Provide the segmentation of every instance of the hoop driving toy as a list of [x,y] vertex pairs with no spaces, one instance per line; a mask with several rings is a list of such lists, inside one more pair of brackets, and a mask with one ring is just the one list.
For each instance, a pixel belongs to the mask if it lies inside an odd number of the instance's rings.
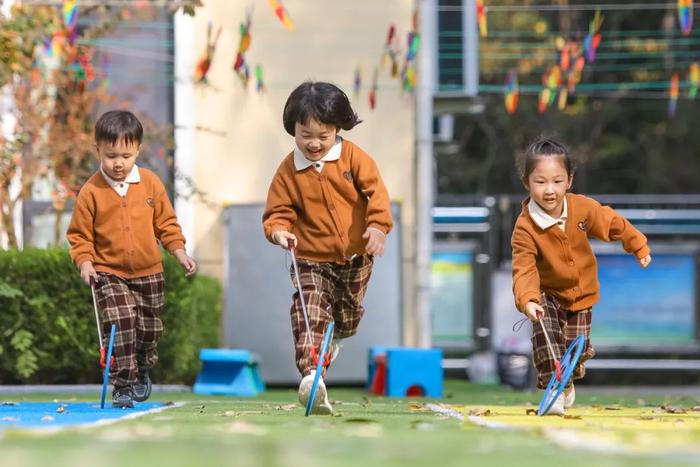
[[547,344],[548,349],[551,355],[555,360],[556,371],[553,373],[545,391],[538,409],[537,415],[542,416],[546,415],[569,382],[578,363],[584,348],[585,343],[585,339],[584,335],[578,335],[569,346],[560,360],[556,360],[556,355],[544,325],[541,316],[538,320],[542,328]]
[[298,291],[303,313],[306,330],[306,339],[313,362],[317,367],[315,376],[305,411],[305,417],[310,414],[318,387],[318,384],[324,367],[327,367],[330,363],[330,357],[328,349],[333,331],[334,324],[331,320],[327,326],[319,353],[316,353],[316,349],[313,343],[305,301],[302,290],[295,253],[294,242],[292,239],[288,239],[288,247],[292,260]]

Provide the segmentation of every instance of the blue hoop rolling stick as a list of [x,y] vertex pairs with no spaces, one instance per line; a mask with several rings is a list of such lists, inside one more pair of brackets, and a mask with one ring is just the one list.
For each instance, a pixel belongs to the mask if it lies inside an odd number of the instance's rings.
[[109,342],[107,351],[106,362],[104,370],[102,391],[101,396],[101,402],[100,406],[103,410],[105,406],[105,401],[107,389],[109,382],[109,376],[112,357],[113,348],[116,329],[116,324],[112,324]]
[[[579,361],[585,345],[585,335],[578,335],[566,350],[560,361],[561,372],[554,372],[543,395],[537,414],[539,417],[547,414],[556,400],[561,394],[570,380]],[[555,356],[547,335],[542,324],[548,346],[553,357]]]
[[331,320],[327,326],[319,355],[317,367],[306,408],[305,416],[309,416],[313,405],[318,387],[318,385],[323,369],[326,352],[327,352],[331,337],[333,333],[334,324]]

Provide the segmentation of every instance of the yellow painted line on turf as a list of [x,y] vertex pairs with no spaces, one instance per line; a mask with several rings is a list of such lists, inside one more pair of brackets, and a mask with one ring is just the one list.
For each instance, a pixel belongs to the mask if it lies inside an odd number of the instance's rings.
[[655,454],[659,453],[688,454],[700,454],[700,412],[687,409],[685,413],[668,413],[659,408],[651,407],[590,407],[582,406],[568,409],[566,417],[554,416],[539,417],[530,413],[535,408],[523,406],[464,406],[428,404],[430,409],[459,419],[466,423],[490,428],[528,430],[540,433],[548,439],[565,446],[592,449],[598,451]]

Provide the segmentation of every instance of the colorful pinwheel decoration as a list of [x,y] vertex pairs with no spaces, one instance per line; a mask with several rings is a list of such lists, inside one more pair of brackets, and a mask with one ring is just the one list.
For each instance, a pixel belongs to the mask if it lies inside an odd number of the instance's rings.
[[594,63],[596,56],[596,52],[601,40],[600,29],[602,25],[604,17],[600,14],[600,10],[596,10],[594,17],[589,25],[589,31],[584,40],[584,49],[586,58],[589,63]]
[[353,89],[355,97],[359,96],[361,89],[362,84],[361,71],[360,67],[357,67],[354,72],[353,85]]
[[62,10],[64,22],[70,44],[74,44],[77,34],[78,10],[76,2],[72,0],[65,0],[63,4]]
[[517,76],[517,72],[514,70],[510,70],[506,77],[504,91],[504,98],[505,106],[507,113],[511,114],[515,112],[518,106],[519,98],[519,89]]
[[543,88],[539,94],[538,105],[538,112],[544,113],[548,107],[552,105],[556,97],[557,91],[561,84],[561,71],[558,65],[554,65],[545,72],[542,78]]
[[484,4],[483,0],[476,0],[476,4],[478,27],[479,27],[480,35],[483,38],[487,37],[488,32],[486,14],[486,8]]
[[692,30],[693,16],[693,0],[678,0],[678,18],[681,31],[684,36],[688,36]]
[[386,65],[387,61],[391,60],[391,77],[398,77],[398,62],[397,57],[398,53],[396,49],[396,30],[394,25],[390,25],[385,43],[384,50],[381,62],[382,68]]
[[700,65],[696,62],[690,65],[688,76],[688,80],[690,84],[688,92],[688,99],[695,99],[697,95],[700,84]]
[[255,69],[256,83],[256,89],[258,93],[261,93],[265,91],[265,86],[263,78],[263,69],[262,65],[258,64],[257,64]]
[[420,45],[420,35],[417,30],[417,16],[414,12],[413,19],[413,29],[407,34],[407,51],[404,64],[401,75],[402,81],[402,86],[404,91],[414,91],[416,84],[416,66],[415,61]]
[[293,23],[286,9],[280,0],[268,0],[269,3],[276,15],[280,22],[290,31],[292,31],[294,27]]
[[250,71],[245,56],[245,54],[249,48],[251,43],[251,36],[250,32],[251,24],[251,13],[249,10],[246,15],[246,21],[240,24],[240,38],[238,50],[233,67],[234,70],[242,82],[244,87],[246,87],[248,83],[250,75]]
[[677,103],[679,95],[679,77],[678,73],[674,73],[671,79],[669,90],[669,100],[668,111],[669,117],[674,117],[677,107]]
[[207,27],[207,45],[205,51],[197,62],[194,75],[194,79],[195,83],[207,83],[207,77],[215,51],[217,42],[221,32],[221,28],[219,27],[213,39],[211,38],[213,25],[210,21]]
[[375,67],[372,86],[369,92],[368,98],[369,102],[370,110],[374,110],[376,103],[378,84],[378,78],[379,70]]

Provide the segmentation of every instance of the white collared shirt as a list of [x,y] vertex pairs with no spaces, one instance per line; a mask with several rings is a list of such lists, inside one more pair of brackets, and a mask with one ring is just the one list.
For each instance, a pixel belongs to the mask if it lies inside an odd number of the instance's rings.
[[132,168],[130,172],[127,176],[124,181],[117,181],[108,176],[100,165],[100,171],[107,182],[118,194],[122,197],[126,196],[130,183],[140,183],[140,174],[136,163]]
[[337,136],[334,144],[326,155],[318,161],[312,161],[306,158],[301,150],[295,146],[294,151],[294,164],[297,171],[303,170],[313,165],[315,170],[320,173],[322,170],[325,162],[338,160],[340,158],[342,147],[342,138]]
[[528,204],[528,210],[530,215],[533,220],[541,229],[545,230],[551,226],[556,225],[563,231],[565,230],[565,226],[568,215],[567,201],[564,197],[561,215],[557,218],[552,217],[533,200],[531,198]]

